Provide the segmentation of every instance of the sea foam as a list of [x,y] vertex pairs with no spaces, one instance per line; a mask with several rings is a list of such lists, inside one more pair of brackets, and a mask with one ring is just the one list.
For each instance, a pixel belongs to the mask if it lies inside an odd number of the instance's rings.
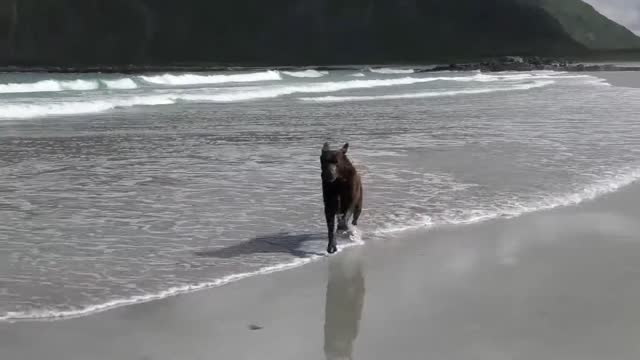
[[168,74],[152,76],[141,76],[140,78],[145,82],[158,85],[167,85],[180,86],[206,84],[217,84],[238,82],[236,83],[248,82],[273,81],[282,79],[280,72],[270,70],[268,71],[242,74],[214,75],[208,75],[186,74],[178,75]]
[[18,83],[0,84],[0,93],[25,93],[48,92],[73,91],[79,91],[94,90],[99,88],[98,82],[94,80],[73,80],[69,81],[49,80],[43,80],[32,83]]
[[411,69],[406,69],[386,68],[369,68],[368,70],[374,73],[383,74],[410,74],[415,72],[415,70]]
[[[546,86],[559,79],[585,78],[589,84],[602,84],[596,77],[585,75],[567,75],[543,74],[532,76],[528,74],[502,74],[494,75],[476,74],[469,76],[428,77],[400,77],[384,79],[359,79],[340,81],[312,82],[286,85],[268,84],[250,87],[233,87],[217,89],[212,92],[206,89],[198,93],[177,92],[158,95],[141,95],[130,97],[105,98],[85,101],[60,101],[45,103],[6,102],[0,105],[0,119],[21,119],[50,116],[98,113],[117,108],[136,106],[165,105],[173,104],[179,101],[194,102],[235,102],[274,98],[300,93],[314,94],[335,92],[349,90],[400,86],[441,81],[466,82],[505,82],[505,88],[467,89],[438,92],[434,91],[420,91],[409,94],[370,96],[318,97],[304,97],[304,101],[329,102],[377,100],[445,96],[503,91],[521,90]],[[233,75],[197,76],[197,79],[174,76],[157,78],[163,81],[191,83],[195,80],[202,81],[243,81],[242,78],[229,78],[237,76],[246,76],[245,81],[257,81],[258,77],[280,79],[280,73],[270,71],[261,73]],[[135,83],[130,78],[105,82],[105,85],[115,88],[131,88]],[[98,82],[81,81],[79,82],[68,82],[65,86],[76,89],[92,89],[98,87]],[[513,82],[520,82],[524,80],[532,80],[529,84],[509,84]],[[548,79],[547,83],[539,79]]]
[[555,81],[549,80],[544,81],[538,81],[527,84],[522,84],[505,87],[489,87],[485,88],[461,90],[439,91],[421,92],[401,94],[370,96],[337,96],[315,97],[304,97],[299,99],[304,101],[319,102],[340,102],[363,101],[388,100],[425,98],[462,95],[481,94],[499,92],[506,92],[511,91],[526,90],[543,87],[553,84]]
[[329,74],[329,72],[327,71],[319,71],[311,69],[307,70],[301,71],[283,71],[283,74],[287,75],[287,76],[303,78],[317,78],[322,77]]
[[[501,218],[512,218],[531,213],[566,206],[575,205],[618,190],[635,182],[640,179],[640,169],[627,169],[616,174],[610,178],[601,179],[573,193],[561,195],[551,195],[541,200],[526,204],[507,204],[500,210],[489,212],[470,210],[459,216],[434,221],[430,216],[423,216],[418,220],[402,223],[392,224],[373,230],[370,235],[385,235],[423,228],[428,228],[446,225],[466,225]],[[255,271],[234,274],[222,277],[209,282],[172,287],[163,291],[114,300],[65,311],[44,309],[24,312],[8,312],[0,317],[0,321],[7,321],[11,322],[22,321],[53,320],[78,317],[100,312],[119,307],[157,300],[177,295],[220,286],[247,278],[295,268],[326,257],[321,255],[312,255],[305,258],[299,258],[289,262],[264,267]],[[349,236],[350,242],[341,244],[340,252],[350,247],[365,244],[359,229],[355,229]]]
[[134,89],[138,88],[138,86],[132,79],[128,78],[121,78],[123,79],[111,80],[101,80],[101,84],[102,82],[106,87],[110,89],[123,90]]

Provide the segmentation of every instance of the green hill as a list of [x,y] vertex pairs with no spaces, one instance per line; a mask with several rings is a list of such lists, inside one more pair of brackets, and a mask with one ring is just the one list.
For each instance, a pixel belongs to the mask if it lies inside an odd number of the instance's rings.
[[580,0],[263,0],[186,0],[178,2],[171,0],[0,0],[0,64],[47,65],[143,64],[196,63],[279,64],[362,63],[439,60],[444,59],[517,54],[528,55],[559,55],[582,54],[590,50],[640,48],[640,39],[621,26],[605,18]]
[[597,12],[592,6],[580,0],[522,0],[532,5],[541,7],[546,10],[549,14],[558,20],[566,32],[574,39],[590,49],[603,50],[614,50],[636,48],[640,48],[640,38],[629,30]]

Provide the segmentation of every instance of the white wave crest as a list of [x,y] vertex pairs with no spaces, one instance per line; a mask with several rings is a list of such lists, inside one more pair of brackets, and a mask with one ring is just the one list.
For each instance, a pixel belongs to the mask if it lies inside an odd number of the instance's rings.
[[99,83],[95,80],[75,80],[71,81],[61,81],[60,84],[63,90],[94,90],[99,88]]
[[211,84],[215,84],[239,82],[250,82],[269,81],[282,80],[280,72],[270,70],[262,72],[241,74],[217,75],[204,75],[188,74],[178,75],[168,74],[153,76],[143,76],[139,77],[145,82],[160,85],[166,85],[181,86],[188,85]]
[[612,86],[606,79],[593,77],[592,79],[587,80],[587,83],[591,85],[607,87],[612,87]]
[[209,94],[168,94],[153,96],[143,96],[128,98],[81,102],[64,102],[45,104],[0,104],[0,119],[22,119],[38,117],[95,113],[103,112],[115,108],[142,105],[161,105],[172,104],[178,101],[205,102],[231,102],[270,98],[302,92],[317,93],[338,91],[348,89],[366,88],[382,86],[390,86],[435,81],[428,78],[403,78],[399,79],[373,80],[355,80],[339,82],[327,82],[285,86],[258,87],[249,89],[244,88],[232,89],[223,93]]
[[[439,77],[405,77],[389,79],[363,79],[332,82],[315,82],[290,85],[264,85],[253,87],[231,88],[222,90],[218,89],[213,93],[200,93],[196,94],[174,93],[154,96],[144,96],[83,102],[61,102],[46,104],[4,103],[0,105],[0,119],[20,119],[49,116],[94,113],[102,112],[115,108],[142,105],[164,105],[174,103],[178,101],[199,102],[234,102],[273,98],[299,93],[327,93],[353,89],[360,89],[398,86],[439,81],[447,81],[470,82],[474,81],[489,82],[501,80],[488,80],[486,75],[479,74],[471,76]],[[534,81],[530,84],[515,84],[509,87],[485,89],[472,89],[444,92],[429,92],[394,95],[385,95],[378,97],[344,97],[302,98],[307,101],[323,101],[327,102],[389,99],[400,98],[444,96],[448,96],[498,91],[522,90],[549,85],[551,82],[544,82],[536,79],[562,79],[566,77],[543,75],[538,77],[526,78]],[[507,77],[513,75],[500,75],[508,85],[510,80],[523,81],[521,77]],[[591,80],[595,77],[586,76]]]
[[352,89],[357,89],[398,86],[437,81],[439,78],[423,78],[405,77],[394,79],[360,80],[354,80],[334,82],[325,82],[286,86],[278,86],[265,88],[245,89],[238,89],[228,92],[217,94],[189,95],[184,95],[182,99],[188,101],[217,102],[229,102],[242,101],[271,98],[298,93],[320,93],[333,92]]
[[160,95],[158,96],[147,96],[133,97],[124,99],[106,100],[79,102],[79,101],[42,104],[6,104],[0,105],[0,119],[22,119],[51,116],[74,115],[93,113],[101,113],[116,108],[122,107],[160,105],[166,105],[175,103],[177,98],[170,95]]
[[498,87],[474,89],[462,90],[440,91],[422,92],[403,94],[372,96],[337,96],[315,97],[305,97],[299,99],[303,101],[322,102],[340,102],[363,101],[388,100],[407,99],[438,97],[477,94],[524,90],[543,87],[553,84],[555,81],[549,80],[544,81],[538,81],[528,84],[523,84],[506,87]]
[[370,68],[369,71],[380,74],[410,74],[415,72],[415,70],[411,69],[405,69],[385,68]]
[[288,76],[302,78],[317,78],[322,77],[329,74],[329,72],[327,71],[319,71],[312,69],[308,69],[310,70],[298,71],[292,71],[294,72],[287,71],[283,71],[284,74]]
[[99,88],[98,82],[94,80],[73,80],[69,81],[47,80],[43,80],[32,83],[18,83],[0,84],[0,93],[24,93],[47,92],[74,91],[79,91],[94,90]]
[[98,101],[96,102],[73,102],[41,105],[37,104],[20,104],[4,105],[0,106],[0,118],[11,119],[22,119],[46,116],[73,115],[87,113],[99,113],[113,108],[113,105],[107,102]]
[[367,76],[365,74],[360,72],[361,73],[354,73],[349,75],[349,76],[354,77],[363,77]]
[[537,80],[544,79],[595,79],[595,77],[590,75],[567,75],[563,72],[540,72],[536,73],[498,73],[488,74],[480,73],[472,77],[461,77],[461,79],[468,79],[468,81],[488,82],[505,81]]
[[132,79],[128,78],[122,78],[124,79],[110,80],[101,80],[101,81],[107,88],[112,89],[125,90],[130,89],[134,89],[138,88],[138,86]]

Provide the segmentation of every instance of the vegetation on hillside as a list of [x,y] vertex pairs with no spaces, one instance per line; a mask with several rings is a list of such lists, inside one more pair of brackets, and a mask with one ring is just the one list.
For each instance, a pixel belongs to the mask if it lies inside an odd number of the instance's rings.
[[590,49],[599,50],[612,50],[636,48],[640,49],[640,38],[629,30],[597,12],[592,6],[580,0],[522,0],[535,6],[539,6],[545,9],[551,15],[558,20],[568,34],[577,41]]
[[618,25],[601,16],[579,0],[248,0],[221,1],[203,0],[186,0],[178,2],[171,0],[0,0],[0,64],[153,64],[209,62],[245,64],[318,64],[429,61],[444,59],[517,54],[526,55],[564,55],[582,53],[589,49],[640,47],[640,40]]

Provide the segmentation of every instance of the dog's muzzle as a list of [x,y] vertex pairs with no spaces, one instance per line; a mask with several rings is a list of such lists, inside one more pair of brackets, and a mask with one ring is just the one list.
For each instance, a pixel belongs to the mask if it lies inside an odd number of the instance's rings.
[[331,183],[335,182],[336,178],[336,177],[329,173],[324,173],[323,171],[322,176],[323,183],[324,182]]
[[337,169],[335,165],[329,165],[326,170],[325,169],[322,173],[322,180],[326,182],[332,183],[333,182],[337,179]]

